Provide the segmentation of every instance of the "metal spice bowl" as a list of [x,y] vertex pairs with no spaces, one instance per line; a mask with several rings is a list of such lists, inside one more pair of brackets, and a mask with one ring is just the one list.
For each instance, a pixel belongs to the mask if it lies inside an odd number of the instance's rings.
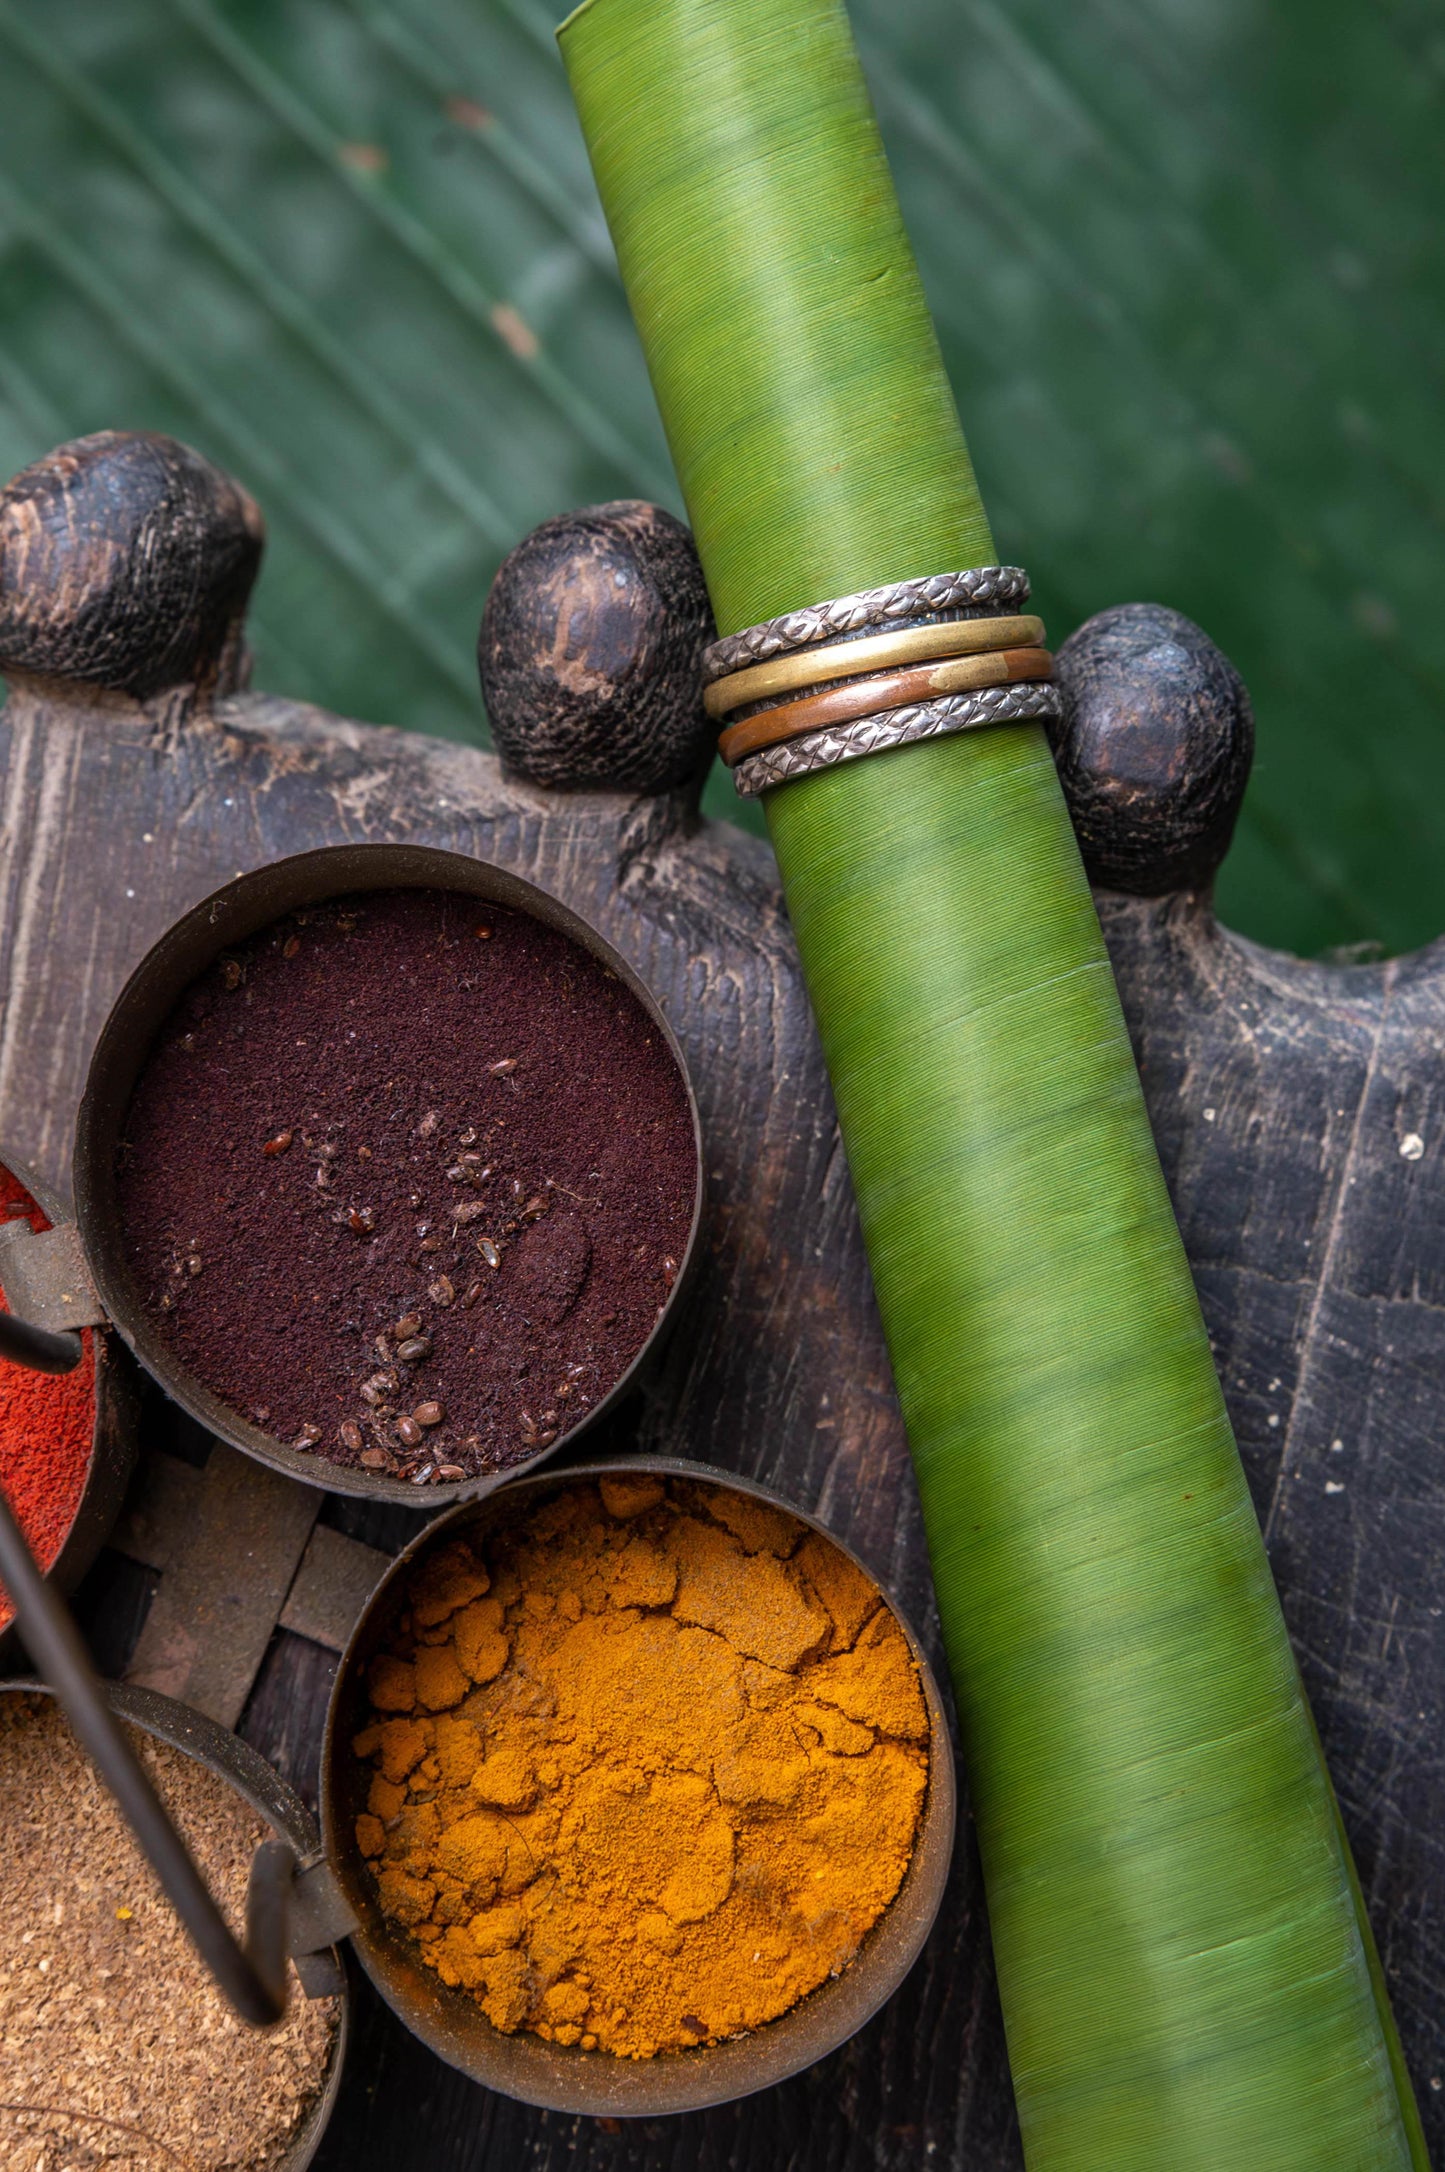
[[[513,1481],[486,1501],[460,1506],[431,1524],[397,1559],[372,1595],[341,1660],[329,1704],[322,1757],[321,1814],[325,1849],[343,1898],[358,1920],[352,1944],[364,1968],[391,2009],[439,2056],[483,2085],[520,2100],[570,2114],[650,2117],[695,2110],[740,2098],[787,2079],[830,2053],[860,2029],[900,1984],[922,1949],[940,1906],[951,1860],[956,1812],[954,1763],[939,1688],[912,1627],[871,1572],[826,1526],[771,1489],[700,1463],[637,1455]],[[901,1887],[848,1966],[786,2012],[743,2038],[639,2061],[498,2031],[465,1993],[442,1985],[382,1916],[354,1835],[354,1819],[364,1804],[351,1743],[367,1715],[365,1679],[370,1660],[391,1630],[418,1562],[462,1532],[488,1527],[513,1510],[519,1498],[539,1498],[569,1485],[641,1471],[734,1491],[776,1508],[830,1541],[877,1587],[899,1623],[918,1668],[930,1722],[930,1776],[914,1850]]]
[[[304,1875],[315,1870],[320,1854],[316,1825],[301,1800],[255,1749],[189,1706],[152,1691],[106,1682],[100,1688],[115,1716],[197,1761],[226,1784],[295,1851]],[[309,1996],[335,1996],[339,2001],[337,2026],[324,2085],[274,2172],[305,2172],[317,2152],[338,2098],[349,2033],[350,1987],[339,1947],[318,1945],[314,1952],[292,1954]],[[0,1692],[50,1696],[54,1692],[34,1680],[0,1681]]]
[[[631,1390],[678,1313],[697,1255],[704,1192],[701,1135],[696,1098],[675,1036],[655,999],[631,966],[578,914],[529,882],[484,861],[444,850],[410,845],[361,844],[327,848],[277,862],[234,880],[177,922],[142,961],[116,1000],[97,1044],[78,1121],[74,1162],[76,1225],[48,1268],[37,1253],[31,1300],[15,1307],[44,1327],[77,1324],[77,1312],[59,1304],[58,1280],[92,1284],[85,1318],[108,1319],[170,1397],[223,1441],[285,1475],[338,1492],[425,1509],[481,1497],[547,1458],[556,1445],[572,1446]],[[408,888],[450,891],[528,915],[579,945],[628,988],[670,1051],[685,1090],[693,1127],[696,1185],[692,1222],[676,1275],[649,1337],[624,1373],[576,1426],[510,1469],[421,1486],[397,1477],[339,1466],[284,1445],[224,1403],[175,1358],[143,1303],[126,1261],[116,1183],[116,1155],[131,1095],[155,1037],[186,988],[225,951],[292,912],[353,893]]]
[[[107,1540],[119,1513],[135,1461],[139,1398],[133,1363],[123,1342],[99,1325],[93,1334],[95,1406],[90,1457],[82,1490],[68,1533],[46,1575],[67,1594],[77,1586]],[[67,1212],[50,1189],[1,1148],[0,1162],[35,1201],[55,1229],[64,1224]],[[10,1274],[7,1259],[9,1243],[30,1234],[29,1225],[22,1217],[0,1225],[0,1288],[9,1288]],[[14,1659],[16,1646],[12,1625],[0,1632],[0,1665]],[[25,1310],[12,1300],[12,1309]]]

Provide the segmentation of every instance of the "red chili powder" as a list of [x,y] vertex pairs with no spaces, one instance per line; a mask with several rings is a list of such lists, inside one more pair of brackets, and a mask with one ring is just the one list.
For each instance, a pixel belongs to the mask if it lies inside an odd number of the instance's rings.
[[[70,1375],[40,1375],[0,1358],[0,1483],[42,1568],[48,1569],[57,1557],[74,1521],[89,1467],[95,1420],[95,1361],[92,1333],[84,1331],[85,1358]],[[51,1226],[40,1207],[11,1173],[0,1164],[0,1223],[26,1216],[36,1231]],[[13,1609],[0,1586],[0,1631],[13,1619]],[[0,1306],[10,1309],[0,1289]]]

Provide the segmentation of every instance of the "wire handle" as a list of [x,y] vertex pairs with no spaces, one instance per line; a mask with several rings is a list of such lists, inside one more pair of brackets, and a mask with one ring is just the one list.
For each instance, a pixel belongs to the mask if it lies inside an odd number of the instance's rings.
[[[0,1484],[0,1577],[14,1606],[19,1630],[32,1660],[63,1707],[78,1739],[100,1772],[216,1984],[242,2021],[262,2029],[276,2024],[286,2011],[288,1931],[292,1888],[298,1865],[290,1845],[276,1838],[262,1843],[254,1852],[248,1885],[245,1948],[237,1942],[111,1709],[69,1609],[38,1568]],[[0,1312],[0,1356],[35,1370],[57,1372],[73,1369],[83,1353],[79,1335],[54,1335]],[[71,1345],[67,1354],[46,1347]]]
[[0,1357],[32,1370],[48,1374],[63,1374],[74,1370],[83,1356],[83,1346],[80,1336],[73,1332],[53,1332],[37,1327],[7,1311],[0,1313]]

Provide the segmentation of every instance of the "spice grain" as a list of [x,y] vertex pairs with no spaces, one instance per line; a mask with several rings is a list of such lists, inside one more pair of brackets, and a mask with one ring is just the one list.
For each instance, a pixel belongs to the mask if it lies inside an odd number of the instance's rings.
[[780,1511],[729,1490],[639,1473],[565,1485],[476,1539],[446,1542],[419,1565],[392,1635],[370,1664],[371,1720],[356,1738],[356,1837],[383,1913],[445,1984],[469,1992],[495,2027],[637,2059],[735,2036],[773,2019],[847,1965],[902,1883],[913,1849],[929,1771],[929,1717],[908,1643],[877,1588],[830,1542]]
[[[0,1697],[0,1827],[6,1834],[6,1871],[0,1886],[0,2159],[10,2172],[60,2172],[63,2167],[117,2163],[142,2172],[267,2172],[279,2163],[326,2080],[338,2018],[335,2000],[306,2001],[293,1977],[289,2013],[277,2029],[261,2034],[238,2021],[216,1991],[114,1805],[51,1699],[12,1693]],[[251,1853],[268,1829],[223,1780],[169,1746],[132,1730],[137,1752],[234,1929],[241,1927]]]

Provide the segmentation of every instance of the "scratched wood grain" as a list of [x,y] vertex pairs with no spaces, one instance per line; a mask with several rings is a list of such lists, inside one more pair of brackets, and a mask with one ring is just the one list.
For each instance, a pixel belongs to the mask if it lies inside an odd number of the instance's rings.
[[[479,854],[539,882],[593,920],[640,970],[666,1007],[693,1070],[707,1142],[709,1225],[692,1306],[646,1393],[614,1422],[610,1438],[755,1474],[822,1515],[885,1577],[937,1647],[920,1522],[829,1094],[771,857],[758,839],[698,819],[692,795],[544,794],[506,777],[489,756],[257,694],[172,689],[149,697],[17,671],[0,724],[0,1142],[63,1190],[88,1054],[110,1003],[135,962],[175,917],[240,870],[319,843],[408,838]],[[1168,1175],[1281,1589],[1351,1833],[1434,2148],[1445,2138],[1445,1825],[1439,1742],[1445,1669],[1445,1476],[1439,1407],[1445,1367],[1445,945],[1387,964],[1335,968],[1262,951],[1217,925],[1206,889],[1147,897],[1097,893]],[[804,2077],[738,2106],[634,2127],[540,2113],[491,2096],[444,2068],[363,1991],[349,2079],[318,2165],[442,2172],[670,2172],[787,2167],[793,2172],[1015,2172],[1020,2162],[977,1863],[966,1826],[947,1901],[922,1962],[863,2034]],[[310,1791],[333,1657],[281,1631],[264,1659],[242,1731]],[[155,1578],[105,1556],[81,1602],[109,1662],[118,1669],[135,1640]],[[400,1544],[411,1519],[331,1500],[323,1518],[378,1545]],[[153,1397],[146,1424],[156,1438],[173,1422]],[[1081,718],[1098,695],[1083,672],[1076,687]]]

